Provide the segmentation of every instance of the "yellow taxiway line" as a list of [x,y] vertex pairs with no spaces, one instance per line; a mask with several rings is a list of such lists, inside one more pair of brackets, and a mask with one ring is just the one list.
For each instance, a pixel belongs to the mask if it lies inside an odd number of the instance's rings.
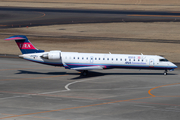
[[171,84],[163,85],[152,88],[148,91],[149,95],[153,96],[151,97],[157,97],[151,93],[152,90],[162,87],[175,85],[180,84],[180,83],[173,83],[175,84]]

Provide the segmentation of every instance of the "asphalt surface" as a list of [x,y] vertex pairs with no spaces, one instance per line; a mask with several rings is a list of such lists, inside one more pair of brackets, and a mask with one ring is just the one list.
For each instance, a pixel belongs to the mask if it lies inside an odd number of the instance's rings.
[[130,11],[110,10],[96,10],[76,9],[58,9],[38,8],[28,8],[4,7],[0,7],[0,28],[22,27],[31,26],[48,25],[63,24],[67,24],[88,23],[101,23],[122,22],[179,22],[180,20],[180,13],[176,12],[168,12],[139,11]]
[[166,76],[163,75],[163,71],[143,70],[142,71],[125,69],[127,70],[117,69],[107,70],[91,71],[87,77],[80,77],[78,71],[69,70],[59,67],[53,67],[30,62],[22,59],[0,57],[0,119],[15,120],[88,120],[171,120],[178,120],[180,117],[180,70],[177,69]]

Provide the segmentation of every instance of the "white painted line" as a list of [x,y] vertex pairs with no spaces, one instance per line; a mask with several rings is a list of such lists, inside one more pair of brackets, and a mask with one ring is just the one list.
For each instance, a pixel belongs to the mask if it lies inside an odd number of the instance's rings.
[[66,90],[60,90],[62,91],[57,91],[47,92],[41,93],[29,94],[21,95],[9,97],[0,98],[0,100],[10,99],[23,97],[26,98],[33,98],[31,96],[41,95],[53,93],[61,92],[68,91]]
[[[141,89],[147,89],[155,87],[153,86],[151,87],[141,87],[137,88],[139,87],[135,88],[114,88],[110,89],[112,88],[108,89],[77,89],[72,91],[107,91],[112,90],[110,91],[115,90],[134,90],[138,89],[136,90]],[[67,91],[68,91],[68,90],[67,89]]]
[[0,98],[0,100],[10,99],[15,98],[24,97],[24,95],[20,95],[22,96],[18,96],[8,97]]
[[44,99],[56,100],[61,100],[63,99],[52,98],[48,98],[50,97]]
[[179,110],[173,110],[161,109],[154,109],[152,110],[164,111],[176,112],[180,112]]
[[69,83],[65,86],[65,89],[67,90],[53,91],[49,92],[37,93],[33,94],[27,94],[18,96],[14,96],[10,97],[0,98],[0,100],[9,99],[16,98],[25,97],[30,98],[31,95],[33,96],[40,95],[51,94],[61,92],[66,92],[72,90],[68,88],[70,87],[69,86],[76,83],[87,81],[99,79],[100,78],[95,78],[93,79],[88,79],[76,81]]
[[88,79],[76,81],[69,83],[65,86],[65,89],[68,91],[72,90],[69,88],[70,85],[81,82],[93,80],[99,79],[100,78],[95,78],[93,79]]
[[73,100],[71,101],[80,102],[95,102],[93,100],[89,101],[91,100]]
[[58,91],[46,92],[42,93],[32,94],[30,95],[40,95],[47,94],[51,94],[61,92],[66,92],[68,90],[62,90]]
[[145,107],[156,108],[154,106],[150,106],[140,105],[133,105],[136,106],[141,107]]

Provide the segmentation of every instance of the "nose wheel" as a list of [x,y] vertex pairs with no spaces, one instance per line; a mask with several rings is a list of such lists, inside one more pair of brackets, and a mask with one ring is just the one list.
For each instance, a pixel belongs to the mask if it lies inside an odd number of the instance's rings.
[[167,70],[165,70],[164,73],[164,75],[167,75]]

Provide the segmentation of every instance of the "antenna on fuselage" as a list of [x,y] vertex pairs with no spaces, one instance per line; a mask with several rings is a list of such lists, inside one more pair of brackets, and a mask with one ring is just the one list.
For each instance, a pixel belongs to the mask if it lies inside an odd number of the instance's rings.
[[142,53],[141,52],[142,59],[145,59],[146,57],[145,55],[144,57]]

